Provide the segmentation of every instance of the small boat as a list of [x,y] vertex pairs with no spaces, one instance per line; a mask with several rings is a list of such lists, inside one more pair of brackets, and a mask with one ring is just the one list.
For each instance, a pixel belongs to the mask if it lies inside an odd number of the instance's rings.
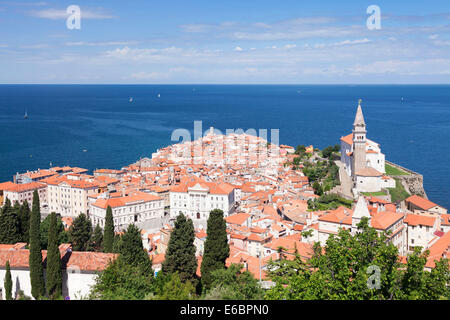
[[133,97],[130,97],[129,100],[130,103],[133,102]]
[[87,152],[87,149],[83,149],[83,152]]
[[160,98],[161,95],[158,93],[157,97]]
[[28,115],[26,110],[25,112],[24,117],[24,119],[28,119]]

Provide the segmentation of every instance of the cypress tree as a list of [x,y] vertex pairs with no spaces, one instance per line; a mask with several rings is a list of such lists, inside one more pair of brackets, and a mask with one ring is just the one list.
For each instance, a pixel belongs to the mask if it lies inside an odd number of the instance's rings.
[[183,282],[194,279],[197,267],[197,261],[195,255],[196,250],[194,243],[195,236],[193,223],[191,219],[187,219],[181,212],[177,218],[173,230],[171,234],[166,253],[164,262],[162,266],[162,270],[164,274],[178,272],[180,278]]
[[210,213],[207,223],[207,236],[205,241],[204,252],[201,268],[201,277],[202,284],[205,289],[209,289],[212,281],[211,273],[216,270],[225,268],[225,261],[229,255],[229,248],[226,230],[226,223],[223,217],[223,211],[219,209],[213,209]]
[[102,247],[103,239],[103,233],[102,229],[99,224],[97,224],[94,229],[92,236],[91,242],[91,246],[93,251],[101,251]]
[[40,222],[41,218],[39,197],[36,189],[33,194],[33,198],[32,209],[30,219],[30,227],[29,231],[30,237],[30,246],[29,263],[31,288],[31,292],[34,298],[37,299],[45,294],[45,286],[43,273],[42,258],[41,246],[40,231]]
[[106,211],[105,224],[103,243],[104,252],[109,253],[113,252],[114,238],[114,222],[112,212],[112,210],[110,206],[108,206]]
[[[46,250],[48,246],[49,229],[50,229],[51,214],[50,214],[41,222],[40,226],[41,244],[41,249]],[[56,226],[58,242],[58,245],[62,243],[67,243],[69,239],[68,238],[68,233],[65,231],[63,223],[61,218],[57,213],[56,216]]]
[[92,225],[90,221],[85,214],[81,214],[74,220],[69,232],[70,240],[74,251],[86,251],[90,242],[92,234]]
[[20,232],[22,237],[21,241],[24,242],[29,243],[29,237],[30,217],[30,208],[28,203],[26,199],[20,207],[18,215],[20,227]]
[[11,207],[11,201],[7,198],[1,212],[0,217],[0,243],[7,244],[12,244],[20,242],[21,238],[19,222],[16,212],[18,210],[18,206],[17,201],[14,207]]
[[147,252],[143,247],[140,229],[135,226],[134,224],[130,224],[127,229],[125,233],[123,234],[119,243],[119,248],[120,258],[127,264],[133,266],[138,267],[144,275],[149,276],[153,274],[152,263]]
[[6,263],[6,271],[5,275],[4,284],[5,290],[6,300],[13,300],[12,295],[12,279],[11,275],[9,259]]
[[52,212],[50,216],[50,223],[48,235],[47,263],[46,274],[47,285],[48,294],[51,299],[54,299],[62,296],[62,282],[61,263],[60,254],[58,246],[58,237],[57,220],[56,213]]

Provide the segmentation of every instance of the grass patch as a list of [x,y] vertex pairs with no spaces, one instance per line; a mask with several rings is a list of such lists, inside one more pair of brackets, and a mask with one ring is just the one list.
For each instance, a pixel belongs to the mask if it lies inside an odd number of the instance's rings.
[[385,166],[385,170],[387,175],[391,176],[402,175],[408,175],[410,174],[405,171],[401,170],[386,163]]
[[401,201],[405,199],[411,195],[407,192],[406,191],[399,179],[396,179],[394,178],[396,182],[396,187],[394,188],[388,188],[389,192],[391,196],[391,200],[392,202]]
[[363,195],[368,196],[383,196],[387,195],[386,192],[380,191],[378,192],[361,192]]

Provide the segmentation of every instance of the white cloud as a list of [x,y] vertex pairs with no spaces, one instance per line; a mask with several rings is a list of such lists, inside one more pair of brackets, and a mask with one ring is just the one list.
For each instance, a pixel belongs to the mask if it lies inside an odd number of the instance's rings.
[[392,60],[378,61],[364,65],[360,64],[354,66],[348,69],[349,73],[354,75],[369,74],[385,74],[408,75],[443,75],[450,74],[450,59],[426,59],[424,60],[414,60],[410,61]]
[[364,39],[352,40],[345,40],[338,42],[323,44],[317,44],[313,46],[316,48],[335,47],[340,46],[351,45],[368,43],[372,41],[364,37]]
[[243,51],[243,49],[241,47],[237,46],[236,46],[234,50],[235,51]]

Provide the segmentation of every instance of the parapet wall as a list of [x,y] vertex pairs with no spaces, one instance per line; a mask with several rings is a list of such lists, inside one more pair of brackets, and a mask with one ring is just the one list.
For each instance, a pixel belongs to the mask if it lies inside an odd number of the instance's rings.
[[399,179],[406,190],[410,195],[415,194],[428,199],[425,191],[423,185],[423,175],[420,174],[409,169],[403,167],[397,164],[390,162],[386,160],[385,162],[390,165],[397,168],[407,172],[410,175],[401,175],[391,176],[394,178]]

